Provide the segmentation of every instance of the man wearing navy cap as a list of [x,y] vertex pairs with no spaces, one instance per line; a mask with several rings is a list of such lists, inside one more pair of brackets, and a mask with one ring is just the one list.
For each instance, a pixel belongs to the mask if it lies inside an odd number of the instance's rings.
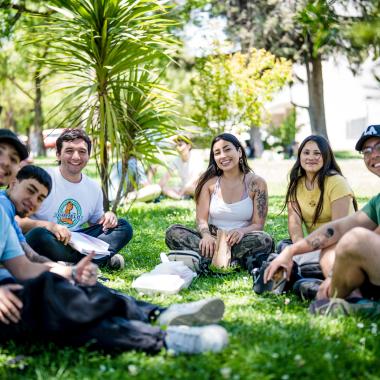
[[13,132],[7,129],[0,129],[0,186],[7,186],[10,182],[16,175],[20,167],[20,162],[28,157],[28,151],[26,147],[18,138]]
[[[323,256],[323,249],[336,244],[335,253],[335,259],[329,275],[321,285],[317,296],[318,300],[311,305],[311,313],[326,314],[337,312],[348,314],[358,311],[367,310],[373,312],[380,313],[380,305],[372,302],[365,302],[361,299],[355,303],[349,303],[343,299],[349,296],[361,296],[367,299],[380,300],[380,193],[374,197],[359,211],[354,214],[327,224],[321,227],[305,238],[286,248],[270,265],[265,273],[265,282],[271,280],[274,275],[280,268],[284,268],[289,279],[293,263],[292,256],[318,249],[322,249],[321,255]],[[364,161],[369,171],[380,177],[380,125],[370,125],[362,134],[355,147],[363,156]]]

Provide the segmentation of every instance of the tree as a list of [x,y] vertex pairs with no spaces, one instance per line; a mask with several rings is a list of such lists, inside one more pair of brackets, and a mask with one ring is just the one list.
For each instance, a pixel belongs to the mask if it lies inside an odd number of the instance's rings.
[[375,6],[368,20],[361,22],[356,23],[352,28],[349,34],[354,44],[361,46],[368,46],[372,49],[374,53],[374,57],[377,58],[380,56],[380,5],[377,1],[373,0]]
[[[49,74],[44,69],[43,59],[47,56],[49,43],[45,40],[39,44],[25,45],[23,36],[25,30],[30,30],[38,25],[41,21],[41,17],[47,16],[52,13],[44,7],[43,2],[39,1],[24,1],[17,4],[10,1],[2,1],[0,4],[0,14],[4,16],[0,21],[1,34],[0,45],[6,45],[11,48],[2,49],[0,56],[0,78],[5,89],[13,87],[13,91],[4,91],[9,94],[4,95],[6,106],[5,113],[13,115],[13,105],[14,87],[23,94],[33,103],[33,121],[28,118],[29,123],[26,127],[26,131],[29,135],[29,142],[33,141],[34,150],[37,155],[47,155],[44,147],[42,131],[44,123],[42,101],[42,84]],[[6,126],[17,127],[17,121],[15,119],[6,121]],[[32,89],[22,83],[24,79],[33,83]],[[39,57],[39,61],[30,61],[30,55],[35,55]],[[29,105],[26,112],[31,113]]]
[[213,55],[197,59],[195,67],[195,74],[191,82],[194,102],[194,113],[192,117],[198,125],[205,129],[211,137],[224,131],[240,125],[241,128],[258,127],[263,124],[263,112],[265,103],[271,100],[274,93],[291,79],[291,63],[283,59],[279,59],[264,50],[251,49],[248,53],[244,54],[239,52],[233,53],[225,53],[219,47]]
[[[67,95],[55,110],[55,114],[66,114],[62,121],[64,125],[85,127],[92,135],[94,142],[94,154],[102,182],[105,210],[109,207],[108,197],[109,171],[113,159],[122,160],[124,177],[129,157],[133,155],[146,161],[158,162],[157,154],[161,149],[159,144],[162,139],[175,133],[176,126],[171,108],[171,94],[160,85],[161,74],[171,50],[176,47],[176,41],[167,29],[175,23],[169,18],[168,7],[157,0],[51,0],[52,8],[56,13],[51,15],[39,34],[39,40],[49,40],[51,57],[43,60],[47,65],[63,75],[64,79],[59,88]],[[114,208],[116,208],[122,188],[121,182]]]
[[266,49],[277,56],[281,56],[304,65],[306,69],[309,95],[309,113],[312,132],[327,137],[323,92],[322,61],[337,52],[341,52],[357,63],[363,58],[363,46],[356,46],[350,43],[346,33],[346,27],[350,26],[359,20],[365,19],[370,14],[374,2],[370,0],[358,0],[350,3],[351,8],[357,8],[354,17],[341,13],[347,6],[347,0],[328,1],[324,0],[258,0],[254,1],[244,0],[227,0],[218,2],[220,11],[224,12],[228,18],[231,32],[238,38],[244,52],[252,46]]

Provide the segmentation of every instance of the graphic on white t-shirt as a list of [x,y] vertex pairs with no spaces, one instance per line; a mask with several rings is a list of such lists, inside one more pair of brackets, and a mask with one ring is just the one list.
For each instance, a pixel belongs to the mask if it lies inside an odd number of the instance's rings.
[[82,218],[82,210],[80,204],[75,200],[70,198],[63,201],[59,207],[58,212],[54,215],[56,219],[58,224],[71,228],[76,226],[77,224],[81,222]]

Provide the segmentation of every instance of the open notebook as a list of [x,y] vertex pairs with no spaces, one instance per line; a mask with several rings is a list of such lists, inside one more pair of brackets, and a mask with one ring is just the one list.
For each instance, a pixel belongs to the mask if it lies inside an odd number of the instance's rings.
[[109,244],[97,238],[78,232],[71,232],[71,239],[69,243],[74,249],[83,254],[88,254],[91,252],[95,252],[95,256],[94,259],[99,259],[110,255],[110,252],[108,250]]

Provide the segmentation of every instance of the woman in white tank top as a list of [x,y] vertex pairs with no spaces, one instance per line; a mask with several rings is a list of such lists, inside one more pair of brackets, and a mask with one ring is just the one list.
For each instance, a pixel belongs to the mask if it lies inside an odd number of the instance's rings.
[[197,231],[178,225],[171,226],[166,232],[166,242],[170,249],[190,249],[196,251],[205,257],[211,259],[215,251],[216,245],[216,229],[222,229],[227,231],[227,244],[231,247],[232,259],[238,261],[245,267],[248,256],[254,256],[258,253],[269,253],[272,249],[272,238],[263,231],[268,209],[268,201],[267,186],[265,180],[257,175],[249,168],[245,151],[236,137],[228,133],[223,133],[212,140],[209,165],[206,171],[200,178],[195,191]]

